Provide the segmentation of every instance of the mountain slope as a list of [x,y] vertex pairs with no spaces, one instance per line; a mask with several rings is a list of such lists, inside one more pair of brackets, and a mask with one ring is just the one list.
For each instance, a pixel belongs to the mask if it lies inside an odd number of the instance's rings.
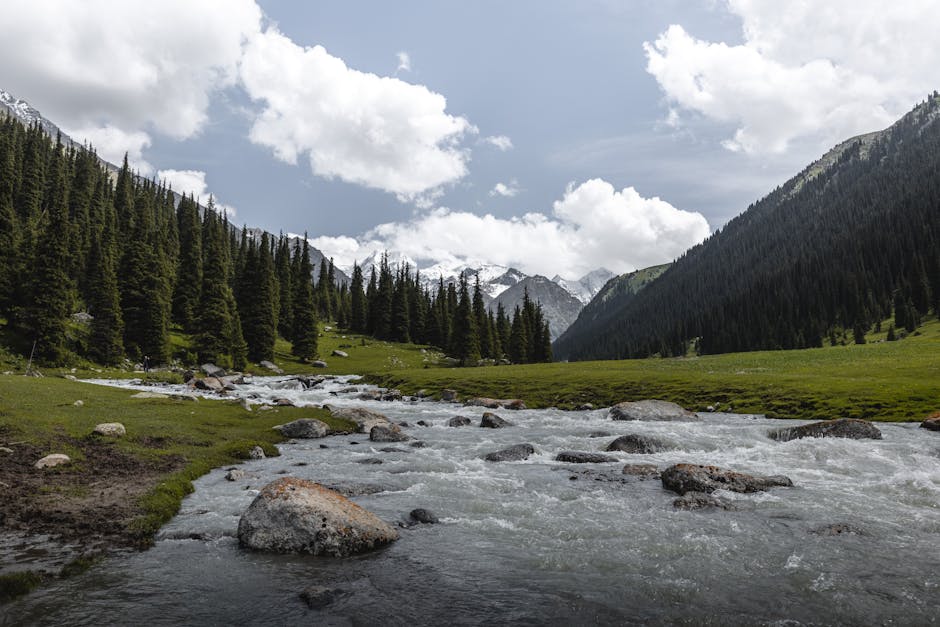
[[838,146],[681,257],[671,269],[641,292],[639,299],[631,295],[615,298],[605,319],[586,324],[577,344],[566,342],[555,356],[572,359],[618,358],[685,354],[691,343],[704,353],[821,346],[827,335],[832,340],[845,329],[859,337],[874,324],[894,314],[897,325],[911,331],[928,312],[940,309],[940,98],[936,93],[886,130],[854,138]]
[[541,304],[544,318],[549,324],[550,335],[553,341],[572,324],[577,317],[583,306],[582,302],[558,284],[540,275],[536,275],[524,279],[500,293],[488,307],[495,312],[499,304],[502,304],[507,314],[511,317],[516,306],[522,304],[525,291],[528,290],[529,298],[534,302]]
[[672,264],[665,264],[639,270],[611,278],[588,304],[584,308],[568,328],[562,333],[553,346],[554,355],[559,358],[567,358],[572,349],[589,341],[595,328],[609,323],[621,310],[625,304],[635,297],[644,288],[664,273]]

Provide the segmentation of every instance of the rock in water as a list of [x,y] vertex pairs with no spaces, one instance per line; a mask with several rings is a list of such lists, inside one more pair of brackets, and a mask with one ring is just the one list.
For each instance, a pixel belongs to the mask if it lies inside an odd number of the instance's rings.
[[457,402],[457,394],[455,390],[449,389],[444,389],[441,393],[441,402]]
[[736,509],[735,504],[731,501],[710,494],[698,492],[689,492],[673,501],[673,508],[683,510],[698,510],[702,509],[715,508],[727,510],[732,510]]
[[410,520],[419,524],[435,524],[439,522],[439,520],[437,516],[428,510],[422,508],[418,508],[411,511],[409,515]]
[[249,459],[256,460],[263,459],[267,458],[262,447],[257,445],[252,447],[249,451]]
[[357,423],[357,432],[362,433],[370,433],[373,426],[390,424],[389,419],[381,413],[372,411],[365,408],[337,408],[329,407],[332,416],[338,418],[349,420]]
[[651,454],[666,450],[669,448],[666,443],[654,437],[635,434],[627,434],[616,439],[607,446],[605,450],[609,452],[618,451],[635,454]]
[[783,442],[808,437],[835,437],[853,439],[882,439],[882,434],[872,423],[864,420],[843,418],[774,430],[769,434],[772,439]]
[[245,548],[282,553],[303,553],[343,557],[371,550],[388,544],[399,538],[395,529],[374,515],[337,493],[311,481],[284,477],[266,485],[241,517],[238,527],[239,543]]
[[920,427],[926,429],[934,431],[940,431],[940,416],[930,416],[921,423]]
[[374,442],[401,442],[409,440],[411,438],[402,432],[400,427],[395,424],[389,423],[382,425],[376,425],[370,430],[369,439]]
[[286,437],[300,439],[309,439],[322,438],[329,434],[330,430],[329,426],[320,420],[307,418],[309,419],[299,419],[286,424],[273,427]]
[[64,454],[51,454],[42,458],[35,463],[35,468],[40,469],[69,464],[71,461],[70,457]]
[[95,426],[93,433],[99,435],[109,437],[121,437],[126,435],[126,430],[123,424],[114,422],[116,423],[102,423]]
[[205,375],[211,377],[217,377],[224,376],[226,373],[224,369],[214,364],[210,363],[205,363],[200,366],[200,368]]
[[491,462],[516,461],[526,460],[531,455],[535,453],[534,447],[530,444],[526,443],[522,443],[494,452],[487,454],[484,459]]
[[491,409],[497,409],[501,407],[500,401],[492,398],[480,397],[468,399],[464,404],[467,406],[472,406],[485,407]]
[[699,417],[695,413],[685,409],[675,403],[659,400],[643,400],[634,402],[622,402],[610,408],[609,413],[610,418],[614,420],[691,421],[697,421]]
[[239,469],[231,469],[225,474],[225,479],[233,482],[245,478],[246,474],[243,470]]
[[503,419],[497,415],[491,412],[485,412],[482,417],[480,427],[487,428],[503,428],[501,427],[511,426],[511,423]]
[[555,459],[560,462],[579,463],[601,463],[618,461],[615,458],[597,453],[573,451],[564,451],[557,454]]
[[313,585],[306,588],[300,594],[301,599],[312,609],[321,609],[332,603],[342,592],[342,590]]
[[626,464],[622,470],[622,474],[626,475],[639,477],[643,479],[656,479],[660,478],[660,472],[657,466],[653,464]]
[[456,427],[469,426],[472,422],[469,417],[461,416],[455,416],[448,421],[447,425],[450,427]]
[[681,463],[671,466],[662,472],[661,477],[663,487],[682,495],[691,492],[711,493],[719,489],[742,493],[764,491],[771,487],[783,486],[790,488],[793,484],[789,478],[781,475],[771,476],[755,476],[711,466]]

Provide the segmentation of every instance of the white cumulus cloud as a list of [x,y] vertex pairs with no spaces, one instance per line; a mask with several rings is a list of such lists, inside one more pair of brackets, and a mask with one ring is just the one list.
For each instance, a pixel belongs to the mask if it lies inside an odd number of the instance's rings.
[[593,179],[576,186],[570,184],[563,197],[554,203],[552,216],[534,212],[510,219],[438,208],[407,221],[381,224],[359,238],[341,237],[320,237],[312,240],[314,245],[343,266],[348,266],[377,250],[387,250],[405,254],[425,266],[439,262],[492,263],[516,267],[526,273],[575,278],[600,267],[622,272],[670,261],[709,235],[710,227],[702,214],[680,210],[658,198],[644,198],[631,186],[618,191],[605,180]]
[[91,140],[103,155],[120,162],[125,150],[142,171],[148,167],[140,153],[150,142],[150,132],[159,132],[177,140],[192,137],[205,125],[211,93],[235,83],[244,39],[260,28],[261,10],[253,0],[165,0],[149,2],[143,0],[63,2],[55,0],[11,0],[4,4],[0,30],[0,86],[33,104],[78,141]]
[[119,128],[109,125],[71,129],[68,133],[73,139],[82,143],[88,143],[94,148],[99,157],[117,165],[121,165],[126,153],[130,167],[136,170],[143,176],[150,176],[153,172],[153,167],[143,156],[143,152],[151,143],[151,138],[147,133],[140,131],[125,132]]
[[313,173],[328,178],[336,178],[393,193],[403,200],[411,201],[463,177],[467,172],[467,154],[458,146],[461,138],[473,129],[467,120],[447,113],[445,97],[422,86],[351,69],[339,58],[331,55],[321,46],[301,47],[272,27],[251,39],[241,63],[241,80],[249,95],[264,106],[249,132],[252,142],[271,148],[278,159],[295,164],[301,155],[308,155]]
[[744,43],[736,45],[697,39],[680,25],[672,25],[653,42],[644,43],[648,72],[655,77],[670,104],[669,123],[677,123],[676,109],[693,112],[734,127],[733,135],[723,142],[727,149],[754,154],[781,153],[796,139],[809,138],[825,146],[853,135],[886,127],[936,87],[936,59],[940,57],[940,13],[932,0],[885,3],[875,0],[834,0],[827,2],[768,2],[760,0],[727,0],[727,9],[741,19]]
[[488,194],[492,197],[496,196],[507,197],[515,197],[520,191],[517,181],[512,180],[509,184],[498,182]]
[[489,136],[482,138],[482,142],[490,145],[504,152],[513,148],[513,144],[510,137],[503,135],[498,135],[494,136]]

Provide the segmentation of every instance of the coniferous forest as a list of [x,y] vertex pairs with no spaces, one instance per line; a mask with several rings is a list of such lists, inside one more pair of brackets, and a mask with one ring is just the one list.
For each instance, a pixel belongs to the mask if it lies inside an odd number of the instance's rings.
[[702,354],[815,347],[844,342],[864,343],[866,332],[881,324],[889,325],[889,340],[915,330],[927,316],[940,314],[940,150],[940,96],[936,93],[885,131],[850,140],[765,197],[698,246],[689,250],[637,296],[630,292],[605,304],[605,316],[583,315],[554,345],[559,358],[575,360],[685,355],[691,348]]
[[[100,364],[116,365],[127,359],[155,364],[209,362],[238,369],[273,357],[277,337],[287,339],[296,358],[309,361],[318,355],[318,321],[334,321],[341,328],[387,340],[436,345],[464,365],[475,365],[482,359],[520,363],[552,360],[549,330],[539,305],[528,298],[511,315],[500,308],[495,314],[486,310],[478,281],[471,289],[464,276],[457,285],[440,281],[435,292],[421,286],[420,276],[406,267],[393,272],[386,259],[365,278],[357,265],[349,284],[336,280],[332,259],[314,267],[307,240],[236,227],[210,202],[203,208],[193,196],[179,196],[160,182],[137,176],[125,162],[119,170],[99,160],[93,149],[49,137],[38,124],[27,127],[9,116],[0,121],[0,316],[6,320],[4,341],[14,351],[49,365],[62,365],[81,357]],[[191,337],[191,349],[171,350],[171,329]]]

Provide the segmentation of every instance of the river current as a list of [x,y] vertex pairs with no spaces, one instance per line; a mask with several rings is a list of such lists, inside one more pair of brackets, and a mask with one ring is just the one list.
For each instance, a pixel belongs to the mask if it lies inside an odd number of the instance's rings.
[[[261,402],[286,396],[299,405],[364,406],[411,425],[404,432],[427,445],[372,443],[364,433],[281,444],[281,456],[241,464],[248,476],[232,482],[220,468],[194,482],[195,489],[149,551],[114,556],[80,576],[56,582],[0,609],[0,625],[209,625],[676,624],[928,624],[940,622],[940,436],[908,424],[879,424],[884,440],[804,439],[780,444],[766,436],[771,429],[797,423],[736,414],[704,413],[701,422],[614,422],[603,408],[591,411],[497,410],[514,425],[501,429],[478,428],[483,409],[429,401],[360,401],[355,393],[336,393],[356,382],[344,376],[309,390],[286,377],[256,379],[235,393]],[[393,525],[419,506],[437,514],[441,523],[400,529],[400,539],[383,550],[349,559],[254,553],[240,549],[235,535],[239,518],[263,485],[285,474],[369,493],[351,498]],[[711,464],[748,473],[789,475],[795,486],[753,494],[723,494],[737,509],[677,510],[661,482],[622,475],[625,463],[652,463],[662,468],[677,462]],[[675,448],[648,456],[611,452],[617,463],[573,464],[553,461],[560,450],[600,451],[617,436],[632,433],[656,436]],[[533,444],[537,453],[523,462],[486,463],[484,454],[523,442]],[[309,609],[298,594],[312,584],[338,589],[334,602],[321,609]],[[473,427],[447,427],[447,421],[458,414],[473,418]],[[824,533],[835,524],[849,533]]]

